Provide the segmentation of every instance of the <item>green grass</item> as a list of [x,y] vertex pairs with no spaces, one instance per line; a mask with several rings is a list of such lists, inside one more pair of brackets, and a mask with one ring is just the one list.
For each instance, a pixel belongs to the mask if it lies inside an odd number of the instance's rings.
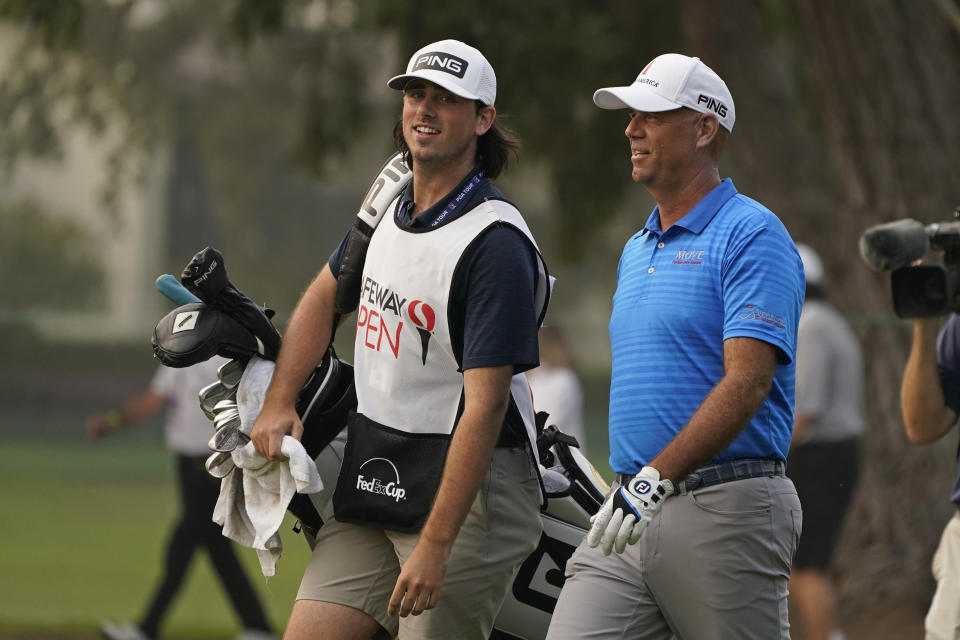
[[[134,620],[140,616],[159,576],[167,537],[177,508],[171,458],[162,442],[161,419],[94,444],[83,438],[82,425],[85,414],[114,407],[148,383],[155,366],[145,342],[132,345],[94,345],[46,344],[31,334],[19,334],[7,327],[0,340],[0,515],[0,640],[94,639],[101,619]],[[234,637],[239,625],[202,550],[166,620],[164,637],[199,640]],[[289,516],[281,531],[285,549],[274,578],[263,579],[254,551],[238,547],[238,552],[278,634],[286,622],[309,553],[304,539],[290,530],[293,522]],[[609,479],[606,430],[607,380],[585,379],[589,459]]]
[[[95,636],[100,619],[131,620],[138,618],[159,577],[166,538],[177,508],[172,477],[172,462],[157,435],[130,434],[99,443],[87,443],[74,439],[53,443],[21,438],[0,438],[0,509],[3,519],[0,536],[0,637],[11,634]],[[228,604],[204,552],[199,552],[166,622],[164,636],[175,638],[231,638],[240,626]],[[285,547],[275,578],[263,579],[254,551],[238,547],[238,551],[277,631],[281,630],[290,610],[309,551],[302,537],[289,530],[293,523],[289,517],[281,532]]]
[[[171,458],[160,439],[160,429],[143,428],[95,443],[84,441],[78,431],[56,437],[27,436],[21,429],[0,431],[0,513],[4,524],[0,528],[0,638],[95,637],[100,620],[131,621],[139,617],[159,578],[167,536],[177,508]],[[162,629],[164,637],[198,640],[233,637],[240,628],[204,552],[200,551]],[[254,551],[240,547],[236,548],[278,634],[283,629],[310,552],[302,537],[292,532],[293,521],[289,515],[281,531],[285,549],[274,578],[263,579]],[[603,431],[591,423],[591,461],[609,477]]]

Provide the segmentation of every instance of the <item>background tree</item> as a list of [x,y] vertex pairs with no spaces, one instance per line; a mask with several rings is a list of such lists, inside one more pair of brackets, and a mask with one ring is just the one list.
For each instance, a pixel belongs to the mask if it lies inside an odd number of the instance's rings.
[[[829,254],[836,257],[853,254],[851,241],[865,226],[903,217],[912,217],[927,223],[947,220],[960,199],[957,168],[960,160],[960,126],[954,112],[960,96],[960,31],[944,17],[943,8],[953,3],[916,3],[903,0],[832,2],[806,0],[799,5],[815,87],[823,105],[824,131],[840,195],[830,216],[819,227],[833,230]],[[847,586],[865,595],[921,598],[925,607],[933,590],[928,567],[940,530],[952,511],[946,498],[952,484],[957,440],[954,432],[933,448],[906,447],[899,413],[898,390],[906,354],[906,330],[874,325],[861,331],[867,346],[872,429],[863,486],[882,486],[885,490],[865,492],[852,518],[861,526],[851,527],[847,550],[862,561],[847,563],[855,579]],[[861,268],[842,273],[838,295],[863,309],[889,309],[888,279]],[[894,558],[904,561],[908,568],[903,584],[882,582],[895,569]]]
[[953,111],[960,96],[960,30],[949,17],[957,7],[949,1],[916,3],[908,0],[802,0],[792,3],[755,1],[735,3],[719,13],[705,0],[684,3],[684,30],[689,47],[715,63],[730,85],[749,89],[737,92],[738,127],[730,142],[736,176],[784,219],[795,238],[817,247],[827,264],[833,301],[850,317],[865,348],[869,423],[861,485],[838,555],[845,601],[862,605],[899,601],[924,609],[933,593],[929,565],[942,526],[953,512],[946,498],[953,481],[956,435],[951,435],[933,447],[911,447],[905,439],[899,406],[899,386],[909,344],[909,325],[890,314],[889,275],[871,272],[857,257],[857,240],[867,226],[908,216],[928,223],[947,220],[960,199],[956,168],[960,159],[960,126]]
[[94,240],[84,227],[71,221],[51,217],[33,202],[20,202],[0,207],[0,273],[5,274],[0,280],[0,299],[13,308],[51,309],[63,311],[73,311],[91,308],[102,301],[102,267],[96,253]]
[[[893,599],[923,609],[930,597],[929,560],[950,507],[946,497],[952,479],[955,435],[929,447],[910,447],[903,434],[897,393],[908,344],[910,326],[891,314],[888,275],[870,272],[857,257],[857,238],[870,225],[908,216],[927,223],[945,220],[960,201],[960,122],[954,114],[960,95],[960,13],[954,0],[740,0],[717,5],[706,0],[665,3],[625,0],[556,2],[502,0],[443,2],[436,0],[236,0],[226,3],[79,0],[44,3],[0,0],[0,17],[29,34],[0,82],[0,117],[11,125],[0,130],[0,161],[8,166],[32,154],[56,155],[58,126],[75,122],[96,131],[119,122],[123,129],[115,154],[117,180],[128,180],[125,150],[169,144],[181,170],[170,177],[176,228],[192,222],[223,246],[236,281],[284,312],[345,229],[377,158],[387,155],[398,103],[382,81],[402,68],[409,52],[435,39],[453,37],[479,44],[498,71],[498,109],[525,142],[517,168],[503,182],[534,225],[552,269],[561,275],[555,309],[576,328],[578,350],[607,354],[605,324],[619,251],[628,235],[642,225],[653,203],[630,180],[623,114],[595,109],[589,97],[600,86],[630,83],[644,63],[664,50],[699,55],[726,80],[735,96],[738,119],[720,168],[741,190],[778,212],[796,240],[816,246],[827,266],[833,301],[854,323],[867,357],[869,426],[862,486],[841,546],[842,589],[846,601],[864,606]],[[196,233],[172,234],[168,253],[177,265],[198,248]],[[606,380],[598,375],[594,391],[603,416]]]
[[8,167],[31,157],[55,159],[62,153],[62,134],[78,126],[98,136],[110,149],[112,175],[103,194],[104,212],[119,224],[117,195],[123,187],[143,179],[137,156],[169,149],[175,162],[168,190],[171,196],[166,269],[178,269],[205,244],[217,243],[227,257],[236,281],[280,309],[291,309],[299,292],[297,286],[275,287],[276,281],[305,282],[317,267],[317,249],[328,253],[366,186],[360,177],[341,185],[317,183],[331,167],[340,168],[362,148],[380,159],[389,152],[389,134],[374,143],[366,133],[377,116],[378,97],[388,90],[372,91],[373,68],[385,47],[368,34],[353,31],[354,13],[350,2],[235,2],[225,12],[222,3],[107,1],[37,3],[2,0],[0,17],[21,27],[23,37],[0,82],[0,117],[12,124],[0,131],[0,160]]
[[[478,18],[464,22],[442,2],[256,1],[213,3],[91,0],[41,4],[0,0],[0,17],[26,28],[27,35],[0,84],[0,113],[18,125],[0,133],[0,147],[8,165],[31,155],[57,157],[62,126],[82,126],[101,133],[108,122],[123,130],[113,143],[114,178],[103,195],[108,211],[116,208],[116,189],[133,180],[131,152],[171,144],[174,158],[190,165],[175,175],[177,195],[187,187],[195,200],[178,196],[172,205],[175,223],[183,220],[182,205],[187,204],[194,244],[185,246],[181,227],[171,224],[169,256],[180,261],[200,247],[197,236],[221,242],[239,279],[255,290],[269,281],[258,265],[269,255],[273,275],[298,282],[310,277],[305,262],[315,269],[316,245],[328,252],[365,186],[360,169],[344,184],[342,167],[369,167],[370,159],[390,152],[390,127],[398,112],[393,94],[384,87],[382,79],[404,67],[407,52],[446,36],[481,43],[497,62],[501,111],[524,140],[520,177],[511,192],[535,218],[556,270],[570,264],[581,270],[600,254],[609,273],[609,256],[593,242],[616,215],[625,188],[623,143],[614,135],[595,135],[599,122],[620,124],[615,115],[592,108],[588,98],[599,85],[631,81],[636,59],[653,56],[679,38],[678,12],[671,4],[656,9],[626,0],[608,3],[576,3],[562,13],[546,1],[463,5]],[[657,29],[639,42],[619,24],[656,23]],[[296,296],[282,295],[270,303],[289,309]],[[324,182],[332,170],[340,172],[340,183]],[[531,177],[539,180],[532,190],[526,186]]]

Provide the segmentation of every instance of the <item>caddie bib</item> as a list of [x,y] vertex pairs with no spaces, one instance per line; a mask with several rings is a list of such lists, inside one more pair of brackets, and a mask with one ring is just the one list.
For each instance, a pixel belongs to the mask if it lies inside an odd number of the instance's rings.
[[[474,240],[493,224],[510,224],[526,236],[536,251],[538,265],[537,308],[541,322],[549,297],[549,277],[533,238],[515,206],[500,200],[486,200],[465,214],[438,227],[412,230],[399,227],[394,216],[382,221],[373,234],[365,261],[358,309],[354,359],[358,407],[348,423],[348,439],[333,501],[337,520],[399,531],[419,531],[429,512],[441,478],[449,444],[462,408],[463,380],[451,341],[448,308],[454,274],[462,255]],[[521,373],[511,381],[511,395],[525,423],[530,443],[534,442],[534,413],[529,388]]]

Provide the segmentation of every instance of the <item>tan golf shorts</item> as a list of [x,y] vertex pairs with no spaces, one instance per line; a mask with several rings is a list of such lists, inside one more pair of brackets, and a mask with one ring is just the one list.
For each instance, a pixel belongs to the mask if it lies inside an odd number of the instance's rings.
[[387,606],[398,577],[401,565],[413,550],[419,535],[385,531],[331,520],[321,528],[297,596],[297,600],[316,600],[346,605],[365,612],[379,623],[393,637],[401,630],[403,639],[468,639],[487,640],[514,573],[521,563],[536,548],[541,531],[539,508],[540,490],[536,472],[529,454],[523,449],[497,448],[494,453],[490,468],[454,544],[445,580],[436,607],[420,615],[402,618],[387,615]]

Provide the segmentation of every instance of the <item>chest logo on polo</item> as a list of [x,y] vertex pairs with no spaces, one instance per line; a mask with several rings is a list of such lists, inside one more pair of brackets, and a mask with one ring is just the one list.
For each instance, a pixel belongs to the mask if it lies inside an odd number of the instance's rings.
[[706,253],[705,250],[695,249],[691,250],[678,250],[673,260],[673,264],[688,265],[702,265]]

